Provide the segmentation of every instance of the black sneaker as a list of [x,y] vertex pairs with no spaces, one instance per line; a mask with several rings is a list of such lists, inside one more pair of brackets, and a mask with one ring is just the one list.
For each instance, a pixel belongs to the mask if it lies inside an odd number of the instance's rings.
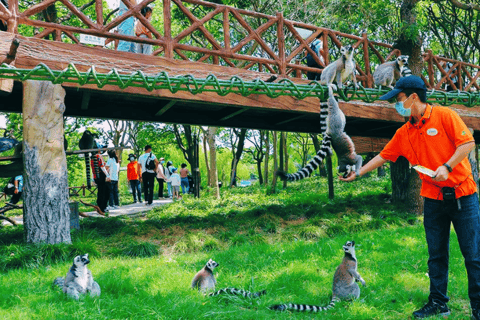
[[450,311],[445,303],[440,302],[435,300],[429,300],[429,301],[424,307],[417,311],[413,312],[413,317],[418,319],[421,318],[426,318],[435,315],[440,315],[445,316],[450,315]]
[[472,319],[476,320],[480,320],[480,307],[476,307],[478,308],[472,308]]

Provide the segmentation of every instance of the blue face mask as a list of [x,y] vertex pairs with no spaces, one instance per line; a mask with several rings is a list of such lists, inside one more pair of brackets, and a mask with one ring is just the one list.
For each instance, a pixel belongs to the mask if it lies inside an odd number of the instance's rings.
[[406,117],[410,117],[411,113],[411,109],[406,109],[404,106],[404,102],[400,101],[401,102],[396,102],[395,106],[396,110],[401,116]]
[[163,160],[162,159],[161,164],[164,164],[166,162]]

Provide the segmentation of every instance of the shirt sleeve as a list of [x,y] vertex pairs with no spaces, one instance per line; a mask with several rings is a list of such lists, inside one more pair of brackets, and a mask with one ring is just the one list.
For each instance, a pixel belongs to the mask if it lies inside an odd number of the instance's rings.
[[381,157],[386,160],[390,161],[395,162],[397,161],[398,157],[402,155],[401,152],[400,144],[399,144],[401,133],[399,131],[403,129],[401,127],[400,130],[399,128],[392,139],[391,139],[380,153],[380,157]]
[[442,116],[442,123],[448,137],[455,145],[457,147],[468,142],[475,141],[470,131],[465,124],[458,114],[454,110],[445,107]]

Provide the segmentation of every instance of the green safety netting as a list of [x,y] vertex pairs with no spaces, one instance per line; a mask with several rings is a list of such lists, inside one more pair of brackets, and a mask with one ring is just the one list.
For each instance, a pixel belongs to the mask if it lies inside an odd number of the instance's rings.
[[[24,69],[16,68],[3,63],[0,68],[0,78],[12,79],[21,81],[30,80],[37,80],[50,81],[55,84],[70,83],[76,83],[80,85],[92,84],[101,88],[107,85],[114,85],[122,89],[129,87],[137,87],[144,88],[149,91],[162,89],[166,89],[174,93],[178,91],[187,91],[193,94],[205,92],[214,92],[221,96],[233,93],[248,96],[254,94],[263,94],[273,98],[281,96],[292,96],[299,99],[303,99],[307,97],[316,97],[325,102],[327,95],[327,87],[313,81],[307,84],[297,84],[289,79],[282,79],[277,82],[266,82],[260,79],[256,79],[252,81],[245,81],[239,77],[234,76],[227,80],[218,79],[215,75],[210,75],[205,78],[196,78],[191,75],[169,76],[167,72],[162,71],[155,75],[147,75],[141,71],[137,71],[130,74],[120,74],[115,68],[107,73],[98,73],[93,65],[87,72],[79,72],[75,65],[71,64],[62,71],[54,70],[42,63],[31,69]],[[440,91],[429,91],[427,94],[429,102],[446,106],[454,104],[464,105],[470,107],[480,105],[480,92],[473,93],[461,91],[446,92]],[[337,95],[344,101],[359,100],[369,103],[376,101],[382,95],[390,90],[384,89],[374,89],[360,87],[356,89],[352,87],[337,91]]]

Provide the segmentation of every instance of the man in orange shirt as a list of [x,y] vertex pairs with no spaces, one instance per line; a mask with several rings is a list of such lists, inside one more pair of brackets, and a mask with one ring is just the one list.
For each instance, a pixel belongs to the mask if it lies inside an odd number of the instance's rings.
[[129,180],[132,191],[134,202],[135,204],[137,201],[137,195],[138,197],[138,202],[142,203],[141,194],[141,189],[140,185],[141,177],[141,169],[139,164],[136,160],[136,158],[134,154],[129,154],[129,159],[130,163],[127,166],[127,179]]
[[468,290],[474,319],[480,320],[480,226],[479,203],[471,168],[467,156],[475,145],[473,137],[457,113],[447,107],[433,106],[426,103],[426,87],[424,81],[416,76],[400,78],[393,90],[379,99],[386,100],[396,98],[397,102],[395,106],[398,113],[409,119],[396,133],[380,154],[362,167],[358,176],[353,172],[346,178],[339,177],[343,181],[351,181],[379,167],[387,161],[396,161],[399,156],[405,157],[413,166],[420,165],[434,171],[431,175],[418,173],[422,181],[421,196],[425,197],[424,208],[424,225],[429,255],[428,263],[430,283],[430,292],[428,304],[413,313],[414,318],[425,318],[436,314],[447,315],[451,313],[446,304],[449,300],[447,294],[450,224],[454,225],[467,270],[469,286]]

